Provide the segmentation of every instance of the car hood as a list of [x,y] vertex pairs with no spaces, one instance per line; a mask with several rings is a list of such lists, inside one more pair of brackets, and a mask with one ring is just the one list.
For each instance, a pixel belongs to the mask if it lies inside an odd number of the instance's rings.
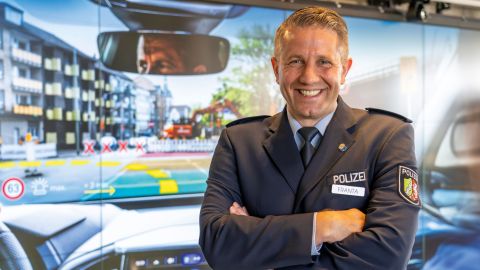
[[199,219],[200,205],[189,206],[173,207],[159,209],[139,211],[137,210],[127,210],[123,211],[104,227],[102,231],[93,236],[77,249],[66,261],[67,262],[85,254],[97,251],[101,248],[105,248],[115,251],[115,253],[136,252],[148,250],[159,250],[174,246],[176,247],[197,244],[199,235]]

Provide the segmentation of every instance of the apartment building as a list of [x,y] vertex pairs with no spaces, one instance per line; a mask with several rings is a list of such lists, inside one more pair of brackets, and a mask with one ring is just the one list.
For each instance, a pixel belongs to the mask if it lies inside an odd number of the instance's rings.
[[[120,139],[127,139],[140,130],[136,125],[137,108],[151,108],[151,99],[147,98],[145,89],[140,89],[141,97],[136,101],[137,86],[127,77],[121,73],[104,68],[98,62],[52,34],[28,23],[23,20],[23,11],[4,3],[0,4],[0,144],[16,144],[29,132],[35,139],[44,142],[57,144],[57,149],[82,149],[84,140],[98,140],[105,135],[113,135]],[[147,112],[141,111],[141,128],[151,120],[144,117]]]
[[9,5],[3,4],[0,7],[0,112],[2,120],[0,123],[0,130],[1,142],[4,144],[13,144],[18,142],[29,131],[36,139],[42,136],[43,103],[42,90],[43,73],[42,62],[42,40],[35,36],[30,34],[23,26],[23,12]]

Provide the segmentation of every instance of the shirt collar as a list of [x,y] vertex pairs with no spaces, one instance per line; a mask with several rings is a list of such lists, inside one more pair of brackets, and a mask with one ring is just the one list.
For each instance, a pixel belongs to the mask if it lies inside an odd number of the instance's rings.
[[[298,148],[300,149],[303,144],[303,139],[297,131],[302,127],[300,123],[289,113],[288,108],[287,110],[287,115],[288,121],[292,130],[293,135]],[[324,135],[327,127],[331,120],[338,105],[339,104],[335,103],[335,110],[327,115],[314,125],[319,131],[322,136]],[[313,140],[312,142],[315,146],[315,143],[318,139],[318,135]]]

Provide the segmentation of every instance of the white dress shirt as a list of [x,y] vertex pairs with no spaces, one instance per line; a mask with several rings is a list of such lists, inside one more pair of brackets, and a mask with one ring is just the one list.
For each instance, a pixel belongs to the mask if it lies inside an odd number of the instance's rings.
[[[297,132],[302,126],[287,110],[287,114],[288,120],[294,136],[295,142],[299,151],[300,151],[305,143],[305,141],[302,136]],[[316,123],[314,127],[316,127],[319,131],[322,136],[325,134],[325,131],[333,116],[336,109],[336,104],[335,106],[335,110],[326,116]],[[312,242],[311,249],[311,255],[319,255],[319,251],[322,245],[315,245],[316,223],[316,212],[314,213],[313,224]],[[318,134],[312,139],[311,143],[316,149],[320,142],[320,137]]]

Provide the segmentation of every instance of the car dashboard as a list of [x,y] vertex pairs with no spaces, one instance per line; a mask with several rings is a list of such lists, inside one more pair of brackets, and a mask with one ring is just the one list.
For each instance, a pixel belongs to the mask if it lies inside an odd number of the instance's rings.
[[53,204],[25,205],[6,207],[2,213],[3,222],[10,228],[22,245],[34,269],[102,269],[109,270],[140,269],[210,269],[198,245],[199,228],[198,221],[200,205],[173,206],[131,210],[121,208],[112,204],[103,204],[99,205],[63,204]]

